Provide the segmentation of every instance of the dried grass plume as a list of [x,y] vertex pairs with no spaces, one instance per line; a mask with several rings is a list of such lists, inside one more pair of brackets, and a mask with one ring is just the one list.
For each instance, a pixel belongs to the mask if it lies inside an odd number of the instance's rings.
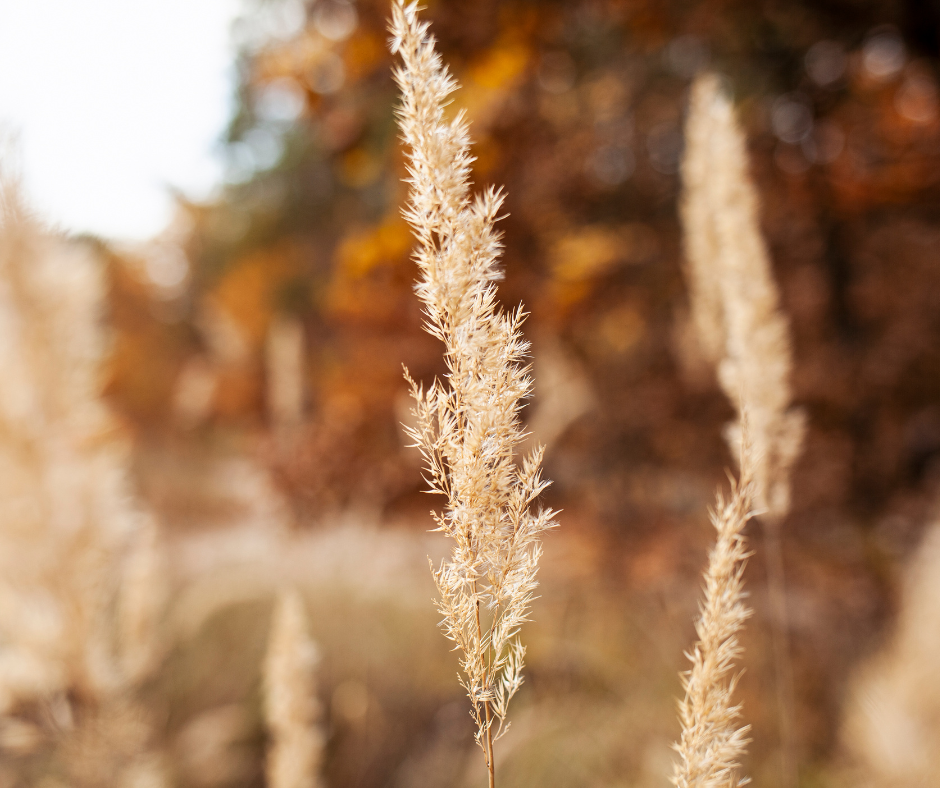
[[0,385],[0,636],[6,645],[0,657],[0,714],[21,699],[59,692],[74,692],[85,698],[102,697],[133,683],[121,664],[113,614],[122,591],[123,558],[138,531],[145,527],[146,516],[133,497],[128,479],[129,449],[101,396],[105,336],[100,324],[105,282],[103,265],[90,246],[67,241],[45,230],[26,208],[16,181],[5,174],[0,179],[0,362],[5,370]]
[[737,410],[739,420],[726,431],[730,448],[744,452],[743,427],[746,412],[750,458],[738,455],[739,465],[751,467],[754,503],[767,527],[765,543],[779,717],[782,785],[795,786],[792,670],[789,659],[786,596],[779,528],[790,509],[790,471],[802,447],[805,428],[805,413],[792,405],[791,377],[792,357],[789,323],[782,311],[766,245],[760,229],[757,192],[749,174],[746,141],[731,103],[714,74],[704,74],[694,81],[686,130],[686,151],[682,165],[683,191],[681,207],[692,315],[704,353],[717,367],[719,383]]
[[[791,376],[792,358],[789,322],[781,311],[767,248],[760,230],[757,194],[749,175],[746,142],[735,116],[734,108],[714,74],[701,75],[693,85],[686,135],[686,154],[682,165],[683,194],[681,207],[692,315],[703,351],[718,368],[719,383],[740,414],[746,407],[750,440],[753,446],[756,505],[771,518],[782,519],[790,508],[790,470],[802,446],[805,418],[803,412],[792,407]],[[733,451],[740,446],[739,426],[728,437]]]
[[495,225],[503,195],[491,188],[472,198],[469,178],[471,161],[467,124],[462,113],[448,120],[444,109],[457,85],[436,52],[428,24],[418,20],[417,5],[396,1],[391,12],[392,51],[403,59],[394,76],[402,93],[399,122],[407,150],[410,196],[405,214],[419,242],[415,256],[421,275],[415,290],[424,306],[427,331],[445,343],[446,382],[436,381],[426,390],[411,380],[417,425],[409,434],[423,454],[430,491],[447,497],[444,511],[433,514],[438,529],[454,540],[453,556],[434,571],[444,632],[461,654],[462,681],[471,701],[477,741],[484,750],[491,786],[494,779],[493,743],[505,721],[509,702],[521,685],[524,653],[518,634],[528,615],[535,588],[541,533],[554,526],[551,510],[531,511],[534,502],[547,483],[540,478],[541,447],[517,466],[515,453],[524,436],[519,412],[533,385],[525,361],[529,346],[521,336],[522,310],[504,314],[495,301],[501,243]]
[[682,676],[685,695],[679,706],[679,715],[682,726],[681,738],[675,747],[679,755],[672,783],[679,788],[722,788],[745,784],[748,780],[735,777],[739,760],[746,750],[748,726],[738,727],[742,708],[732,700],[738,677],[733,671],[742,651],[737,635],[751,613],[745,602],[743,587],[743,572],[747,555],[743,530],[751,516],[753,485],[746,465],[740,481],[732,484],[730,499],[726,500],[719,491],[716,508],[711,513],[711,520],[718,534],[704,577],[704,596],[696,626],[698,641],[689,656],[693,667]]
[[315,645],[308,634],[302,598],[295,590],[279,594],[273,614],[268,648],[264,664],[265,718],[270,736],[266,766],[267,788],[317,788],[322,785],[320,774],[323,755],[324,737],[321,726],[321,711],[316,692],[316,668],[318,657]]
[[[117,784],[151,757],[147,714],[137,703],[137,690],[155,664],[161,602],[156,525],[135,498],[129,479],[129,444],[101,395],[106,336],[100,321],[106,285],[104,263],[91,244],[71,241],[46,229],[28,210],[16,178],[0,170],[0,359],[4,372],[0,384],[0,641],[0,715],[5,725],[40,708],[55,709],[45,722],[48,747],[55,747],[72,785]],[[98,757],[106,749],[94,744],[107,737],[107,758]],[[134,724],[115,723],[113,732],[109,721],[127,718]]]

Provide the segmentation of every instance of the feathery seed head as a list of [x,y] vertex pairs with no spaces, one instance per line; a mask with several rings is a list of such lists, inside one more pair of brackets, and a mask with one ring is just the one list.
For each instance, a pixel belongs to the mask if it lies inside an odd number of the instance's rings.
[[[687,144],[682,169],[683,179],[682,216],[692,316],[704,354],[718,367],[718,381],[739,412],[747,408],[756,463],[754,470],[755,496],[759,506],[777,521],[789,511],[790,469],[801,449],[806,420],[802,411],[791,407],[791,382],[792,356],[789,323],[781,311],[767,248],[760,230],[757,194],[748,172],[746,141],[731,104],[714,73],[697,77],[692,90],[689,115],[686,128]],[[740,426],[734,426],[727,435],[732,450],[740,445]]]
[[743,570],[747,556],[743,529],[752,515],[754,485],[750,475],[750,448],[745,446],[741,449],[745,464],[740,482],[732,482],[731,496],[726,500],[720,492],[710,518],[718,536],[704,576],[704,597],[695,626],[698,640],[692,652],[686,655],[692,664],[691,669],[681,675],[685,696],[678,706],[683,733],[675,748],[679,757],[672,780],[676,788],[725,788],[747,784],[747,779],[738,779],[735,774],[746,748],[749,726],[738,727],[742,706],[733,704],[732,698],[738,679],[733,670],[742,650],[737,636],[751,612],[744,601]]
[[492,187],[471,198],[468,127],[463,113],[447,121],[443,108],[457,84],[435,51],[428,24],[418,20],[416,4],[396,0],[392,6],[391,48],[403,61],[394,73],[403,98],[397,114],[407,154],[410,195],[404,214],[419,241],[414,256],[421,275],[415,289],[424,309],[427,331],[442,341],[448,373],[425,390],[405,374],[415,400],[416,425],[406,431],[426,462],[425,478],[431,491],[446,496],[444,511],[432,515],[438,528],[454,540],[453,555],[432,572],[438,589],[443,631],[461,654],[462,681],[470,698],[479,742],[492,769],[492,723],[504,723],[510,699],[521,686],[524,649],[518,641],[519,626],[526,621],[536,583],[540,533],[555,526],[551,510],[534,514],[529,507],[548,483],[540,480],[541,447],[518,467],[514,453],[525,436],[519,413],[533,386],[525,359],[530,348],[520,333],[525,314],[520,307],[507,315],[498,307],[495,283],[503,277],[498,265],[502,244],[495,224],[504,199],[503,191]]

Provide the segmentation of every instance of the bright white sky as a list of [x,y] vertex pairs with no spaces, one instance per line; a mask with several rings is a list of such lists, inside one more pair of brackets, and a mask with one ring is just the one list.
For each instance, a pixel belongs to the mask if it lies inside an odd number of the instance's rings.
[[220,163],[212,150],[229,117],[233,87],[232,57],[228,29],[238,7],[236,0],[0,0],[0,123],[18,132],[22,173],[32,202],[48,220],[65,229],[91,232],[124,240],[142,240],[162,229],[171,215],[167,186],[172,185],[195,197],[206,196],[221,177]]

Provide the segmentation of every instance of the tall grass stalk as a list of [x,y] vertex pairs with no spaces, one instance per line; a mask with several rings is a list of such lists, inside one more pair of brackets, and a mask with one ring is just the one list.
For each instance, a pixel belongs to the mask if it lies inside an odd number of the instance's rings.
[[778,290],[773,278],[769,255],[760,229],[757,192],[749,176],[746,143],[731,104],[715,75],[705,74],[694,82],[686,131],[686,152],[682,167],[683,195],[681,208],[693,316],[704,352],[718,367],[719,382],[739,413],[739,421],[728,430],[729,444],[735,451],[740,445],[742,413],[747,412],[749,440],[753,451],[753,496],[765,527],[769,593],[771,606],[782,759],[782,784],[795,786],[792,671],[789,656],[785,583],[779,528],[790,507],[790,470],[802,447],[805,425],[805,413],[793,407],[790,383],[792,359],[789,323],[780,309]]
[[531,393],[532,383],[525,360],[529,348],[520,331],[525,314],[519,309],[505,315],[496,302],[500,237],[494,227],[503,197],[491,188],[471,198],[468,126],[461,112],[447,120],[444,109],[457,84],[438,56],[428,23],[419,21],[416,5],[397,0],[392,7],[391,48],[403,61],[394,73],[403,98],[397,115],[408,152],[410,198],[405,214],[419,242],[415,256],[421,276],[415,290],[424,306],[427,330],[444,343],[447,382],[435,381],[427,390],[408,377],[414,397],[417,426],[408,432],[424,458],[430,491],[447,497],[443,512],[432,512],[437,528],[454,541],[452,557],[433,570],[444,632],[460,653],[463,685],[471,701],[477,741],[483,750],[491,788],[495,781],[494,743],[505,726],[509,702],[521,685],[525,650],[517,634],[528,616],[535,589],[542,532],[554,526],[552,510],[532,511],[532,504],[548,483],[540,478],[541,446],[517,466],[514,451],[525,435],[519,418],[522,401]]

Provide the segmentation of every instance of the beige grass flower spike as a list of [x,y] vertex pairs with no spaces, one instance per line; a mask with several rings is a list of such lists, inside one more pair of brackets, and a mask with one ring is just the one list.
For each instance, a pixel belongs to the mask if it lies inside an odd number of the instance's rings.
[[[692,316],[704,354],[717,368],[719,382],[739,415],[727,431],[729,445],[738,455],[743,480],[735,495],[747,486],[766,528],[765,549],[776,677],[781,748],[781,785],[795,786],[793,714],[793,679],[789,660],[785,582],[779,531],[790,507],[790,471],[802,447],[805,425],[805,412],[792,406],[791,376],[792,356],[789,323],[782,310],[767,248],[760,229],[757,191],[749,175],[746,141],[729,98],[723,92],[716,74],[699,75],[692,87],[682,172],[683,192],[681,207]],[[746,415],[748,440],[741,438]],[[712,785],[708,782],[693,782],[689,785]]]
[[[743,531],[752,514],[753,487],[749,466],[745,463],[740,481],[732,483],[731,497],[726,500],[720,492],[710,518],[718,534],[704,576],[704,596],[696,626],[698,641],[689,656],[692,666],[682,677],[685,696],[678,709],[682,728],[681,739],[675,747],[679,755],[672,783],[678,788],[724,788],[746,784],[749,780],[736,777],[740,759],[746,751],[748,726],[738,727],[742,707],[732,700],[739,676],[734,665],[743,653],[737,636],[752,611],[746,606],[743,585],[743,572],[747,556]],[[743,446],[740,451],[749,464],[749,447]]]
[[[791,468],[802,446],[806,415],[792,406],[791,378],[792,356],[789,323],[782,311],[766,245],[760,230],[757,194],[749,174],[745,138],[739,126],[731,101],[724,95],[714,73],[700,76],[693,85],[686,134],[686,153],[683,163],[683,198],[681,207],[692,314],[703,351],[718,368],[719,382],[740,415],[746,407],[750,440],[753,446],[755,502],[773,520],[781,520],[789,512]],[[729,446],[736,452],[740,444],[739,426],[729,435]]]
[[418,20],[417,5],[396,1],[391,12],[392,51],[403,59],[394,75],[403,95],[398,117],[407,151],[410,195],[405,215],[419,241],[415,257],[422,276],[415,289],[424,306],[427,330],[445,344],[446,377],[425,389],[407,376],[415,396],[417,426],[408,432],[423,454],[430,491],[447,497],[444,511],[432,514],[439,530],[454,540],[453,555],[434,571],[444,632],[461,654],[462,682],[471,701],[477,739],[486,757],[491,787],[494,781],[493,742],[504,728],[509,702],[521,685],[525,650],[517,634],[528,616],[536,585],[541,533],[554,526],[552,510],[532,511],[532,504],[547,484],[540,476],[542,447],[517,466],[514,452],[524,436],[519,412],[533,385],[525,361],[529,346],[519,331],[525,314],[519,309],[505,315],[495,301],[501,240],[494,226],[503,196],[492,188],[471,198],[469,136],[463,112],[448,120],[444,109],[457,85],[438,55],[427,23]]

